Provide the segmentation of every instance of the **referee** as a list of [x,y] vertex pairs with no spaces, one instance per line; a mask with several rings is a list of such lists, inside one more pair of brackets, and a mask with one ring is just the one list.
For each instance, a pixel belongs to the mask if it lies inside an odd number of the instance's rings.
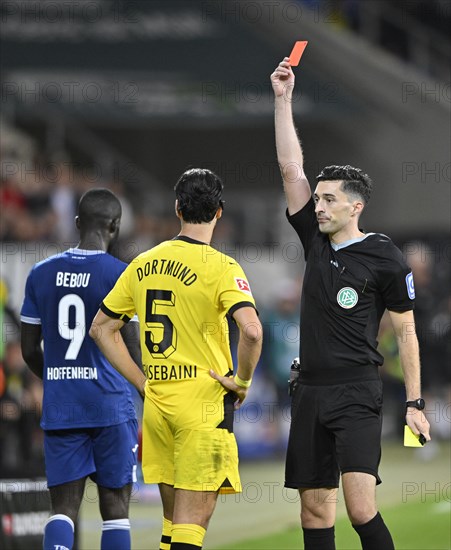
[[[260,354],[262,328],[257,316],[254,299],[244,272],[236,261],[209,246],[216,223],[223,213],[222,182],[212,171],[193,168],[184,173],[176,184],[176,213],[181,222],[181,232],[173,240],[167,241],[140,255],[127,268],[101,306],[90,333],[113,365],[145,396],[143,426],[143,474],[146,483],[158,483],[163,505],[163,529],[160,550],[184,550],[200,548],[219,493],[236,493],[241,491],[237,447],[233,431],[233,411],[245,398]],[[137,312],[140,322],[144,375],[128,354],[117,331]],[[237,372],[234,378],[226,315],[232,317],[239,327],[238,358]]]
[[389,550],[394,548],[392,537],[376,507],[375,488],[381,481],[377,472],[381,454],[382,386],[378,370],[384,359],[377,350],[377,334],[382,313],[388,310],[397,339],[406,388],[406,422],[415,434],[421,434],[429,441],[429,424],[423,413],[424,401],[421,397],[419,349],[414,327],[413,309],[415,296],[412,275],[399,250],[387,236],[375,233],[363,234],[358,225],[360,216],[370,197],[372,186],[370,178],[359,169],[348,166],[328,166],[319,174],[313,196],[303,169],[303,154],[293,121],[291,101],[295,78],[286,57],[270,76],[275,98],[275,124],[277,155],[283,179],[288,208],[288,219],[302,241],[306,263],[301,305],[301,367],[299,383],[293,395],[291,428],[287,451],[285,487],[299,489],[301,500],[301,520],[306,550],[335,550],[334,533],[337,490],[341,473],[346,508],[350,521],[359,535],[363,550]]

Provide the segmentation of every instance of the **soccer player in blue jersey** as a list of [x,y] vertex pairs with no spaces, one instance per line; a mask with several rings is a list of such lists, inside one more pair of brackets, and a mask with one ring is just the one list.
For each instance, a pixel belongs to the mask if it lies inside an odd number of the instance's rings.
[[[136,476],[137,448],[137,422],[129,384],[108,362],[87,332],[101,303],[127,265],[107,253],[118,238],[122,207],[116,196],[107,189],[92,189],[81,197],[75,222],[80,234],[79,246],[35,264],[28,277],[21,314],[22,330],[22,353],[30,369],[43,380],[44,392],[41,425],[45,434],[44,446],[47,477],[53,512],[45,525],[43,550],[71,549],[74,541],[74,528],[88,475],[98,486],[100,512],[103,520],[101,550],[130,550],[130,525],[128,514],[132,484]],[[133,337],[133,322],[124,337],[133,355],[139,353],[139,336]]]

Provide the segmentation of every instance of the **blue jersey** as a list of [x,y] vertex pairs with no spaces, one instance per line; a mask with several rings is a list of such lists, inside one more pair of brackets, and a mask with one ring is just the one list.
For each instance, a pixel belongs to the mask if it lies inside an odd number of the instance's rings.
[[108,362],[88,333],[92,322],[104,297],[110,292],[126,265],[105,252],[71,249],[63,253],[53,256],[35,265],[27,278],[24,302],[21,311],[21,322],[41,325],[44,344],[44,367],[43,378],[44,392],[41,425],[44,430],[108,426],[121,423],[136,417],[129,384]]

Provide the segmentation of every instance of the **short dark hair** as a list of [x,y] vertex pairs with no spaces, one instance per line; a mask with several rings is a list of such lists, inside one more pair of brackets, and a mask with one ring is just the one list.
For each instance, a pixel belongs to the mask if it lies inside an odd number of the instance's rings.
[[317,182],[328,180],[326,181],[342,180],[342,189],[345,193],[359,196],[363,200],[365,204],[369,202],[373,186],[372,181],[368,175],[364,173],[361,169],[353,167],[349,165],[343,166],[332,165],[324,168],[317,178]]
[[102,228],[113,220],[120,219],[122,214],[122,208],[119,199],[109,189],[103,188],[94,188],[84,193],[80,199],[78,206],[78,215],[81,224],[85,226]]
[[185,222],[199,224],[197,223],[209,222],[213,219],[218,209],[223,207],[222,195],[223,189],[223,184],[219,177],[214,173],[208,169],[194,168],[184,172],[176,184],[174,188],[178,204],[178,208]]

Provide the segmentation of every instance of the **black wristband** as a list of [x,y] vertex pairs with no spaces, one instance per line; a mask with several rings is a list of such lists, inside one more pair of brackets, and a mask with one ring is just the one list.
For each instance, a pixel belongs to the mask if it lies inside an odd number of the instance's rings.
[[419,410],[423,410],[425,407],[425,402],[423,398],[418,398],[418,399],[411,401],[406,401],[406,408],[410,407],[415,408]]

